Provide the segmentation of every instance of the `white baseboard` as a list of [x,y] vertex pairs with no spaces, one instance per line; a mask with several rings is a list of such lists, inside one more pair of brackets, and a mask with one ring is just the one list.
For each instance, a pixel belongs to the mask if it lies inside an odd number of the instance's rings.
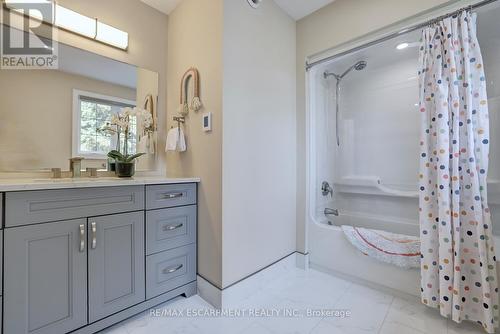
[[217,287],[202,277],[197,274],[197,283],[198,295],[203,299],[214,307],[218,309],[222,309],[222,291]]
[[295,252],[273,264],[223,289],[217,287],[202,277],[198,275],[197,279],[198,291],[198,295],[214,307],[218,309],[236,307],[243,301],[253,295],[263,286],[267,283],[287,273],[292,268],[298,268],[303,269],[308,267],[308,257]]
[[309,268],[309,254],[296,253],[296,264],[297,268],[304,270],[308,270]]

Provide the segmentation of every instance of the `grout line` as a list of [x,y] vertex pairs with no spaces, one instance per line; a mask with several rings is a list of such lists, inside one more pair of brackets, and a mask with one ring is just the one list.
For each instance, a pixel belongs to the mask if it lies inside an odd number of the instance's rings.
[[377,330],[377,334],[381,334],[382,328],[383,328],[388,315],[391,309],[393,304],[396,297],[392,296],[392,298],[391,302],[389,306],[382,322],[378,331]]
[[313,333],[313,332],[320,324],[325,318],[321,318],[316,325],[312,328],[311,329],[308,333],[310,334]]

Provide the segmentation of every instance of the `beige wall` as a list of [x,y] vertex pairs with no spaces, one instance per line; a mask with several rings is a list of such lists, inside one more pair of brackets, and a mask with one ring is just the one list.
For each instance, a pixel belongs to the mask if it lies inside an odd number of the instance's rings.
[[40,70],[16,71],[2,71],[0,78],[0,157],[0,171],[38,170],[58,167],[68,171],[68,160],[72,155],[72,131],[73,89],[82,90],[132,100],[136,100],[136,90],[80,76],[57,71],[44,71]]
[[[188,148],[186,153],[167,153],[167,175],[172,176],[198,176],[203,180],[199,186],[198,203],[198,273],[218,287],[222,287],[222,59],[223,0],[185,0],[169,15],[168,36],[168,54],[167,58],[168,68],[168,124],[173,126],[172,117],[178,113],[179,107],[180,81],[185,71],[193,65],[199,69],[201,80],[201,99],[205,107],[200,112],[190,112],[186,119],[185,130]],[[213,112],[212,133],[202,132],[202,112]]]
[[[67,44],[143,68],[159,73],[159,99],[158,103],[160,147],[164,147],[166,132],[166,83],[167,33],[168,17],[160,12],[137,0],[58,0],[58,4],[90,17],[97,17],[103,22],[129,33],[129,49],[125,51],[64,31],[59,31],[59,38],[60,42]],[[155,169],[163,172],[165,168],[165,155],[161,149]],[[71,109],[67,110],[71,115]]]
[[434,7],[453,1],[443,0],[337,0],[331,4],[297,22],[297,154],[297,250],[301,252],[307,252],[305,223],[306,183],[306,116],[305,93],[305,65],[306,57],[333,47],[409,17]]
[[296,143],[295,105],[296,23],[272,1],[264,1],[256,11],[244,1],[224,0],[224,57],[223,146],[223,287],[227,286],[261,269],[295,251],[295,185]]

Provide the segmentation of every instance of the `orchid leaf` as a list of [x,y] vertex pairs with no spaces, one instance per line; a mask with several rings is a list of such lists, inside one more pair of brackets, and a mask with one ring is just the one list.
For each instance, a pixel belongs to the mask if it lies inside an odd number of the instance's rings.
[[140,157],[146,154],[144,153],[138,153],[130,156],[126,156],[125,158],[125,162],[131,162]]

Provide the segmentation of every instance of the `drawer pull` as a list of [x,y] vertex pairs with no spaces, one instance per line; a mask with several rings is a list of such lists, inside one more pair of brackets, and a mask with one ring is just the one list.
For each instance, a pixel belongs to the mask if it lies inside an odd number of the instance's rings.
[[80,224],[79,227],[80,241],[80,245],[79,250],[80,252],[84,252],[85,250],[85,224]]
[[183,193],[181,192],[179,193],[164,193],[162,197],[162,199],[172,199],[179,198],[183,197]]
[[165,226],[163,227],[163,231],[171,231],[181,228],[183,225],[183,223],[181,223],[177,225],[171,225]]
[[181,264],[179,265],[174,267],[166,268],[161,272],[164,274],[170,274],[175,272],[179,270],[183,267],[183,264]]
[[91,225],[92,235],[91,248],[94,249],[96,248],[97,244],[96,231],[97,233],[96,226],[96,222],[92,222]]

